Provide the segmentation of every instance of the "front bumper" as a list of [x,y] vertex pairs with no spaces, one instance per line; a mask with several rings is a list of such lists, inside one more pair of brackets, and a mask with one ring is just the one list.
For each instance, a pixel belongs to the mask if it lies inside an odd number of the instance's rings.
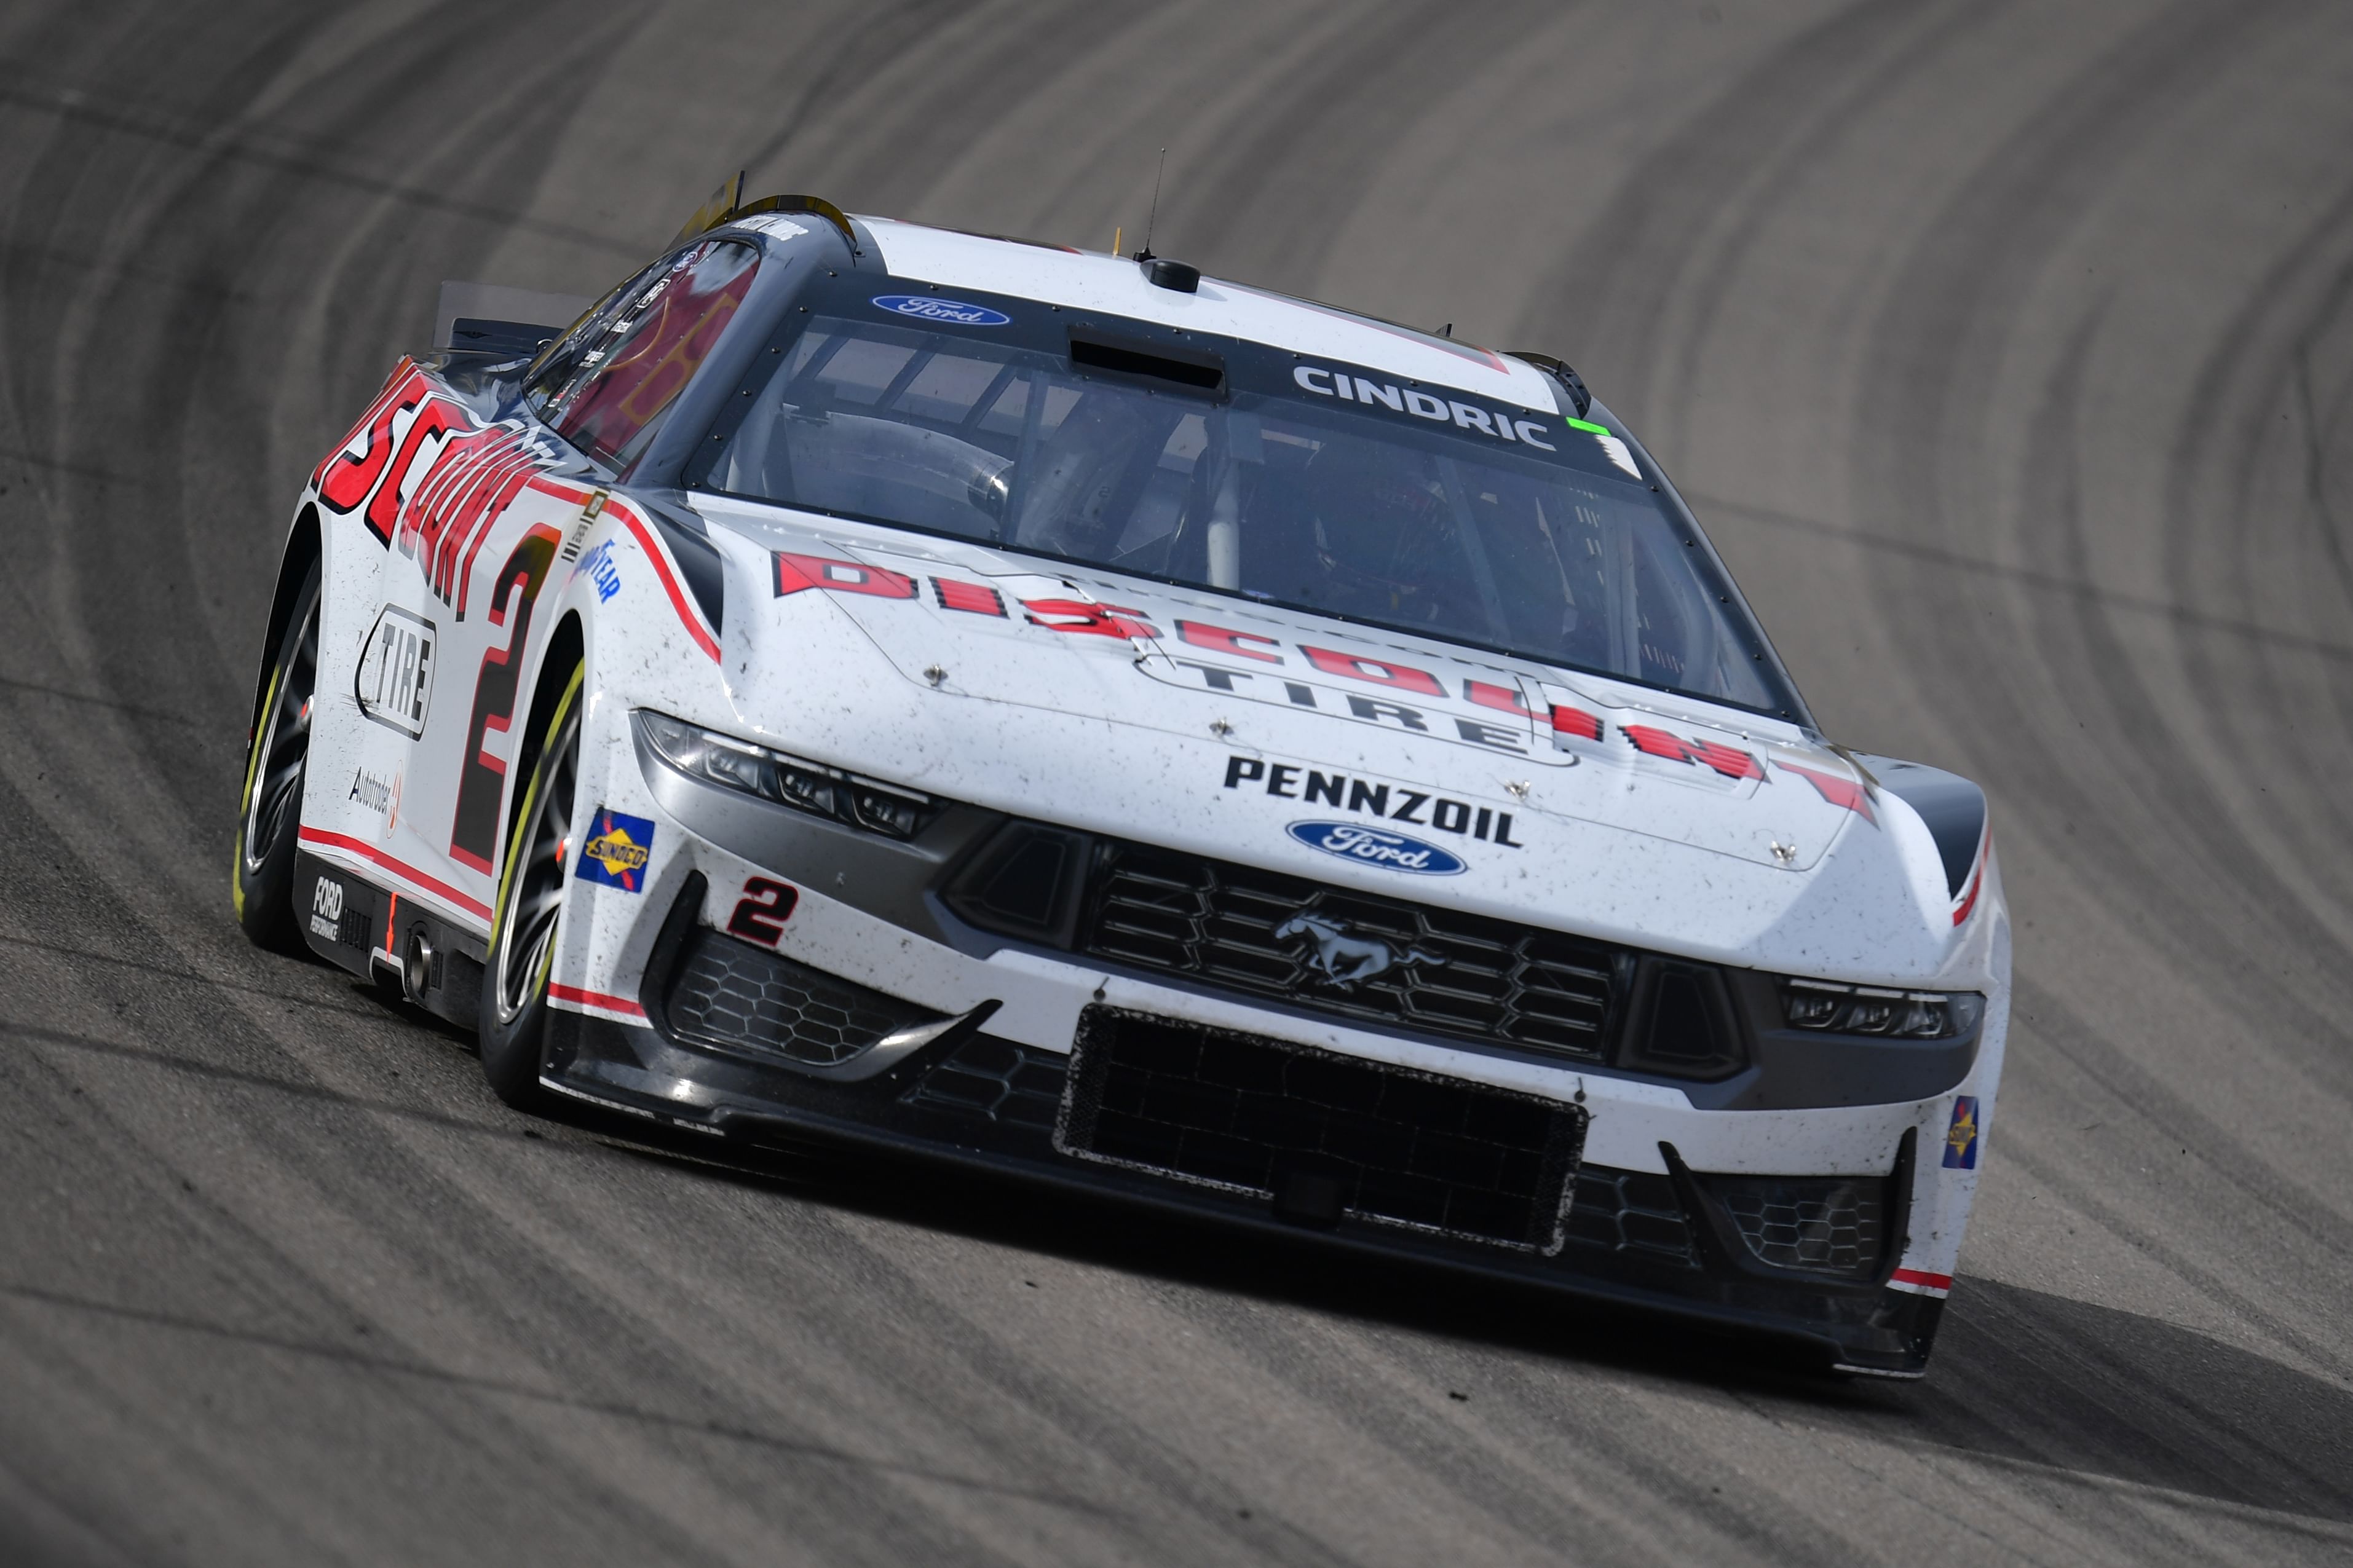
[[[1962,1104],[1982,1118],[1998,1080],[2005,997],[1990,996],[1982,1046],[1960,1079],[1907,1088],[1837,1074],[1836,1089],[1868,1100],[1730,1101],[1514,1049],[1422,1038],[990,939],[962,924],[932,891],[991,824],[950,814],[918,845],[894,844],[680,776],[647,754],[624,718],[585,751],[583,791],[652,824],[652,853],[635,889],[580,888],[559,950],[544,1081],[550,1089],[709,1138],[749,1144],[815,1133],[1263,1229],[1307,1245],[1381,1255],[1796,1340],[1849,1372],[1915,1378],[1926,1363],[1977,1175],[1940,1156]],[[1508,1241],[1316,1202],[1314,1178],[1217,1182],[1099,1157],[1067,1136],[1092,1016],[1151,1019],[1377,1072],[1548,1107],[1575,1121],[1572,1152],[1556,1148],[1558,1215]],[[818,1019],[786,1051],[736,1049],[704,1004],[673,1008],[689,967],[716,948],[780,961],[865,999],[799,1009],[786,1033]],[[1759,1214],[1774,1181],[1865,1185],[1882,1195],[1875,1226],[1841,1270],[1775,1265],[1793,1254],[1758,1244]],[[750,892],[785,881],[793,894],[788,919],[743,922]]]
[[[1897,1377],[1920,1376],[1933,1345],[1942,1299],[1892,1285],[1911,1186],[1914,1140],[1905,1140],[1884,1185],[1895,1199],[1877,1266],[1857,1279],[1810,1278],[1765,1266],[1742,1242],[1734,1218],[1670,1142],[1661,1148],[1664,1174],[1577,1160],[1586,1119],[1581,1108],[1557,1107],[1573,1121],[1557,1217],[1517,1245],[1324,1205],[1295,1184],[1270,1192],[1156,1173],[1072,1152],[1073,1056],[944,1021],[929,1040],[862,1077],[825,1076],[840,1015],[806,1035],[807,1062],[787,1063],[712,1042],[708,1027],[671,1007],[691,952],[724,945],[764,956],[702,924],[700,877],[679,888],[646,964],[645,1022],[573,1009],[554,1014],[542,1081],[553,1091],[692,1133],[748,1147],[814,1135],[921,1156],[1279,1234],[1302,1245],[1382,1256],[1797,1341],[1844,1371]],[[1092,1005],[1080,1035],[1106,1018],[1140,1016]],[[894,1020],[864,1018],[868,1035]]]

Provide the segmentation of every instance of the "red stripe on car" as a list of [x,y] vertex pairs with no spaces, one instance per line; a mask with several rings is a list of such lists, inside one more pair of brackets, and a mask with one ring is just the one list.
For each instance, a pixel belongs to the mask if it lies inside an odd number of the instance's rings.
[[642,1005],[625,997],[551,983],[548,987],[549,997],[553,1000],[608,1010],[640,1018],[646,1016]]
[[715,662],[722,658],[719,643],[689,604],[664,550],[640,519],[627,507],[616,502],[608,504],[607,511],[617,515],[637,539],[651,563],[678,616],[699,647]]
[[487,923],[491,911],[488,905],[353,837],[303,826],[298,832],[299,842],[321,845],[356,855]]

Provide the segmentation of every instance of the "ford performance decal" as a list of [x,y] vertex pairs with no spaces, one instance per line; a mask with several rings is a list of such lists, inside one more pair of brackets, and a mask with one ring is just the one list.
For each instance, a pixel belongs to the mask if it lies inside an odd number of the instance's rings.
[[872,298],[871,303],[881,310],[902,315],[968,326],[997,327],[1011,324],[1011,318],[1004,313],[976,304],[931,296],[905,295],[887,295]]
[[1461,874],[1467,864],[1450,851],[1410,837],[1354,824],[1307,821],[1290,824],[1288,833],[1303,845],[1335,856],[1399,871],[1442,876]]

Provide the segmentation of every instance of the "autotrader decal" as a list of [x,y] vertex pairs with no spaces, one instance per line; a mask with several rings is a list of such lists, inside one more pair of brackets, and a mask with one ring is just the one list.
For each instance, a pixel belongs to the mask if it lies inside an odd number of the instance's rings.
[[1398,785],[1377,784],[1293,764],[1271,763],[1258,758],[1236,755],[1228,758],[1223,787],[1232,789],[1262,782],[1267,795],[1330,806],[1386,820],[1430,827],[1518,849],[1526,847],[1511,837],[1514,814]]
[[1466,870],[1466,863],[1448,850],[1408,836],[1353,824],[1304,821],[1291,824],[1286,831],[1298,842],[1324,853],[1387,869],[1422,875],[1451,876]]
[[591,821],[583,843],[576,874],[586,882],[617,888],[633,894],[642,891],[656,825],[648,819],[600,807]]

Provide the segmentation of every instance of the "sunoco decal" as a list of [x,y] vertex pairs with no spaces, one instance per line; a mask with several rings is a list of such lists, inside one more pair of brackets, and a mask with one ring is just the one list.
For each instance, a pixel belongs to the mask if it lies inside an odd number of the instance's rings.
[[878,308],[895,314],[967,326],[996,327],[1009,325],[1012,318],[1003,313],[976,304],[933,296],[905,295],[889,295],[872,298],[871,303]]
[[1977,1097],[1958,1096],[1956,1100],[1948,1129],[1942,1164],[1944,1168],[1971,1170],[1976,1168],[1979,1137]]
[[1425,875],[1448,876],[1459,874],[1466,868],[1465,862],[1449,851],[1410,837],[1353,824],[1321,822],[1299,822],[1289,825],[1288,831],[1294,839],[1310,847],[1337,857],[1395,870]]
[[576,874],[585,881],[617,888],[631,893],[640,892],[656,826],[650,820],[603,808],[596,814],[584,844]]

